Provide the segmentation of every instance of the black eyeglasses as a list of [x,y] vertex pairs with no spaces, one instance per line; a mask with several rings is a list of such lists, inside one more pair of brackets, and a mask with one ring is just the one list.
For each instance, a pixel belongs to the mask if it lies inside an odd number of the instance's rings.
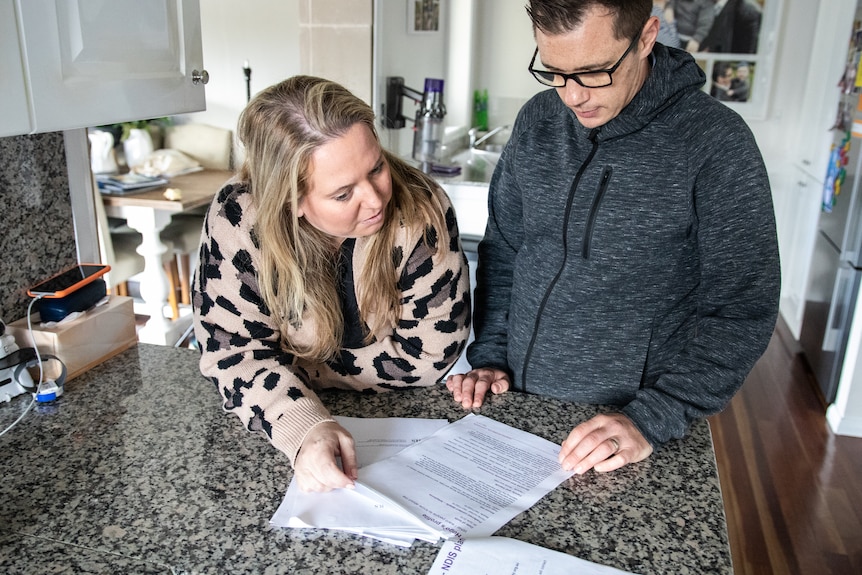
[[626,57],[633,49],[642,34],[638,32],[626,50],[617,62],[609,69],[589,71],[568,74],[543,70],[538,70],[533,68],[538,52],[538,46],[535,50],[528,69],[531,73],[541,84],[552,87],[564,87],[569,79],[573,80],[581,86],[589,88],[598,88],[610,86],[613,82],[612,75],[622,63]]

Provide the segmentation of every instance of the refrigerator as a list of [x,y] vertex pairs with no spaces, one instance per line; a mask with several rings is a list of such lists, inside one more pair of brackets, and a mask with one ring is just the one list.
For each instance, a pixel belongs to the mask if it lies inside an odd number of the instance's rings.
[[[800,336],[800,343],[827,405],[834,401],[844,360],[852,320],[862,281],[862,176],[862,103],[855,73],[862,47],[862,33],[854,31],[848,54],[848,63],[836,123],[835,136],[823,189],[823,199],[809,275],[809,281]],[[841,192],[835,195],[837,181]]]

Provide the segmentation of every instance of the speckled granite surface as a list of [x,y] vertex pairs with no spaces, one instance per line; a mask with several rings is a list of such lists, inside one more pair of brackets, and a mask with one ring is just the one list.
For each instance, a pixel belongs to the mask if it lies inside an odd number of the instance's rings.
[[[216,389],[198,373],[196,351],[140,344],[70,382],[61,400],[30,412],[13,430],[0,438],[0,572],[7,574],[64,573],[136,574],[167,573],[305,573],[425,574],[439,549],[422,541],[407,550],[336,531],[271,529],[268,521],[281,501],[292,474],[288,462],[263,439],[243,430],[239,420],[222,412]],[[701,421],[683,441],[673,442],[646,461],[606,475],[592,473],[570,479],[496,533],[637,573],[731,573],[730,556],[713,450],[707,424]],[[347,393],[325,393],[322,398],[335,414],[369,417],[402,416],[459,419],[465,413],[448,398],[443,387],[370,397]],[[494,397],[480,413],[560,443],[574,424],[594,414],[596,410],[518,393]],[[29,399],[22,396],[0,407],[0,430],[19,416]]]
[[77,263],[77,257],[63,136],[61,132],[0,138],[0,211],[3,215],[0,237],[0,252],[3,264],[0,268],[0,318],[9,323],[25,316],[30,299],[25,293],[28,288],[62,270]]

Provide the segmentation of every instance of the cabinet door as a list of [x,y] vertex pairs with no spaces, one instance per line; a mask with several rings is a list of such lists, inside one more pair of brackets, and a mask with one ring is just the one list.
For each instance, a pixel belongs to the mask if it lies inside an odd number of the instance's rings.
[[820,181],[825,178],[830,146],[834,133],[829,130],[835,124],[840,96],[838,83],[844,71],[856,5],[856,0],[831,0],[820,2],[802,106],[803,113],[800,119],[798,147],[798,157],[801,167]]
[[791,192],[782,211],[781,221],[779,225],[779,244],[782,267],[782,286],[781,309],[784,318],[795,337],[799,337],[804,310],[811,269],[812,256],[816,239],[821,206],[822,184],[799,168],[795,173],[795,181],[790,188]]
[[17,27],[17,20],[14,0],[0,0],[0,80],[0,137],[32,132],[22,58]]
[[193,79],[193,74],[203,70],[199,7],[198,0],[18,0],[22,28],[21,33],[29,76],[31,102],[36,132],[52,131],[158,117],[205,109],[204,86]]

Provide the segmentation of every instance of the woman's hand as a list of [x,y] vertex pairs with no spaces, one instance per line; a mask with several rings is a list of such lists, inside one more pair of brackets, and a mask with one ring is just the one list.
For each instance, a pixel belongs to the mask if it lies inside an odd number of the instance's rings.
[[453,395],[453,399],[461,404],[464,409],[478,408],[482,405],[484,397],[489,390],[494,394],[500,394],[506,392],[510,387],[510,377],[505,371],[493,368],[479,368],[464,374],[450,375],[446,381],[446,386]]
[[627,464],[646,459],[654,450],[628,417],[620,413],[610,413],[596,416],[575,427],[563,443],[558,459],[564,470],[572,470],[577,474],[581,474],[591,469],[601,472],[613,471]]
[[[325,422],[314,427],[305,438],[295,460],[294,471],[301,491],[328,491],[338,488],[354,488],[354,481],[358,476],[356,457],[353,438],[347,430],[336,422]],[[341,457],[343,469],[339,468],[336,461],[337,456]]]

